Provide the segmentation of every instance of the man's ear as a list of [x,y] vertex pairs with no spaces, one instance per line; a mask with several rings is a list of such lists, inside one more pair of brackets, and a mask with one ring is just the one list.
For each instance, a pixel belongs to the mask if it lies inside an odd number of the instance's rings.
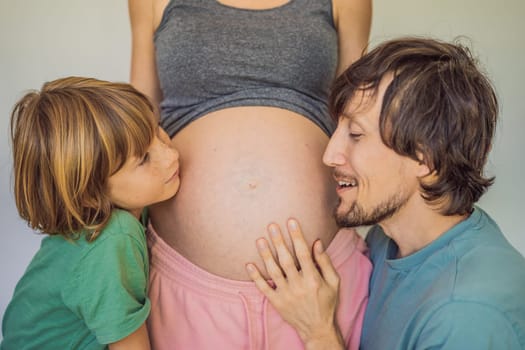
[[[433,170],[433,167],[430,163],[430,162],[421,151],[417,151],[416,154],[418,160],[417,171],[417,176],[420,178],[424,178],[428,176],[432,176],[436,177],[436,172],[437,171]],[[432,180],[434,179],[430,179],[428,180]]]

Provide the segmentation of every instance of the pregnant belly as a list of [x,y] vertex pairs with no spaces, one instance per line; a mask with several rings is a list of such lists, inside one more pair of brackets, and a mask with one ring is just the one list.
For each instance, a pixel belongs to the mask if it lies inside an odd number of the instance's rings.
[[329,138],[311,121],[292,112],[270,107],[238,107],[214,112],[195,121],[177,134],[172,141],[180,153],[181,171],[181,188],[174,199],[152,206],[150,212],[153,226],[167,243],[192,262],[211,273],[231,279],[249,280],[243,266],[251,261],[263,266],[254,244],[257,238],[266,235],[266,226],[273,221],[284,226],[287,218],[294,217],[299,220],[309,244],[319,237],[327,247],[337,230],[332,215],[335,199],[334,185],[330,175],[330,170],[322,164],[322,154]]

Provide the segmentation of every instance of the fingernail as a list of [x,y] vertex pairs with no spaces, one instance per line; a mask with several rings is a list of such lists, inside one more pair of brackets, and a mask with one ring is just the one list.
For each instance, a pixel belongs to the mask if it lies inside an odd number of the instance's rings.
[[314,248],[318,254],[324,253],[323,252],[323,246],[321,241],[319,240],[318,240],[315,245]]
[[289,223],[289,228],[292,230],[297,230],[298,226],[297,220],[296,222],[294,219],[290,219],[288,223]]
[[253,273],[255,270],[254,266],[252,264],[248,264],[247,263],[246,268],[248,271],[248,272]]
[[266,246],[266,241],[264,239],[260,239],[256,241],[257,245],[260,249],[264,249]]
[[278,231],[276,226],[274,225],[270,225],[269,230],[270,231],[270,235],[274,237],[278,235]]

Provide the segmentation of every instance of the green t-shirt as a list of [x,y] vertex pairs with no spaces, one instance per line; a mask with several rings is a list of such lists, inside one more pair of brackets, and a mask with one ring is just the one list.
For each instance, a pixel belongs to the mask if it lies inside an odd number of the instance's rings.
[[115,210],[108,224],[94,242],[87,242],[83,236],[73,241],[65,239],[61,236],[49,236],[43,239],[41,246],[15,289],[14,295],[4,314],[2,329],[4,339],[0,346],[0,350],[47,349],[106,349],[108,344],[122,339],[131,334],[145,322],[150,310],[150,303],[147,297],[147,288],[149,264],[144,228],[139,221],[128,212],[121,210]]

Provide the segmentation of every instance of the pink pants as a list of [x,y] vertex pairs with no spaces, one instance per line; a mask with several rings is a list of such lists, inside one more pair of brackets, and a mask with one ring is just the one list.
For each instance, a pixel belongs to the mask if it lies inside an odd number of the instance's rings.
[[[166,244],[149,225],[148,230],[148,237],[151,253],[149,294],[151,301],[151,312],[148,322],[150,339],[153,350],[182,349],[203,350],[207,349],[286,350],[305,349],[295,330],[282,319],[268,301],[256,288],[253,282],[229,280],[209,273],[194,265]],[[366,255],[366,247],[362,239],[353,230],[341,229],[327,249],[329,255],[341,278],[340,298],[338,313],[338,322],[348,349],[358,349],[364,313],[368,297],[368,282],[372,266]]]

